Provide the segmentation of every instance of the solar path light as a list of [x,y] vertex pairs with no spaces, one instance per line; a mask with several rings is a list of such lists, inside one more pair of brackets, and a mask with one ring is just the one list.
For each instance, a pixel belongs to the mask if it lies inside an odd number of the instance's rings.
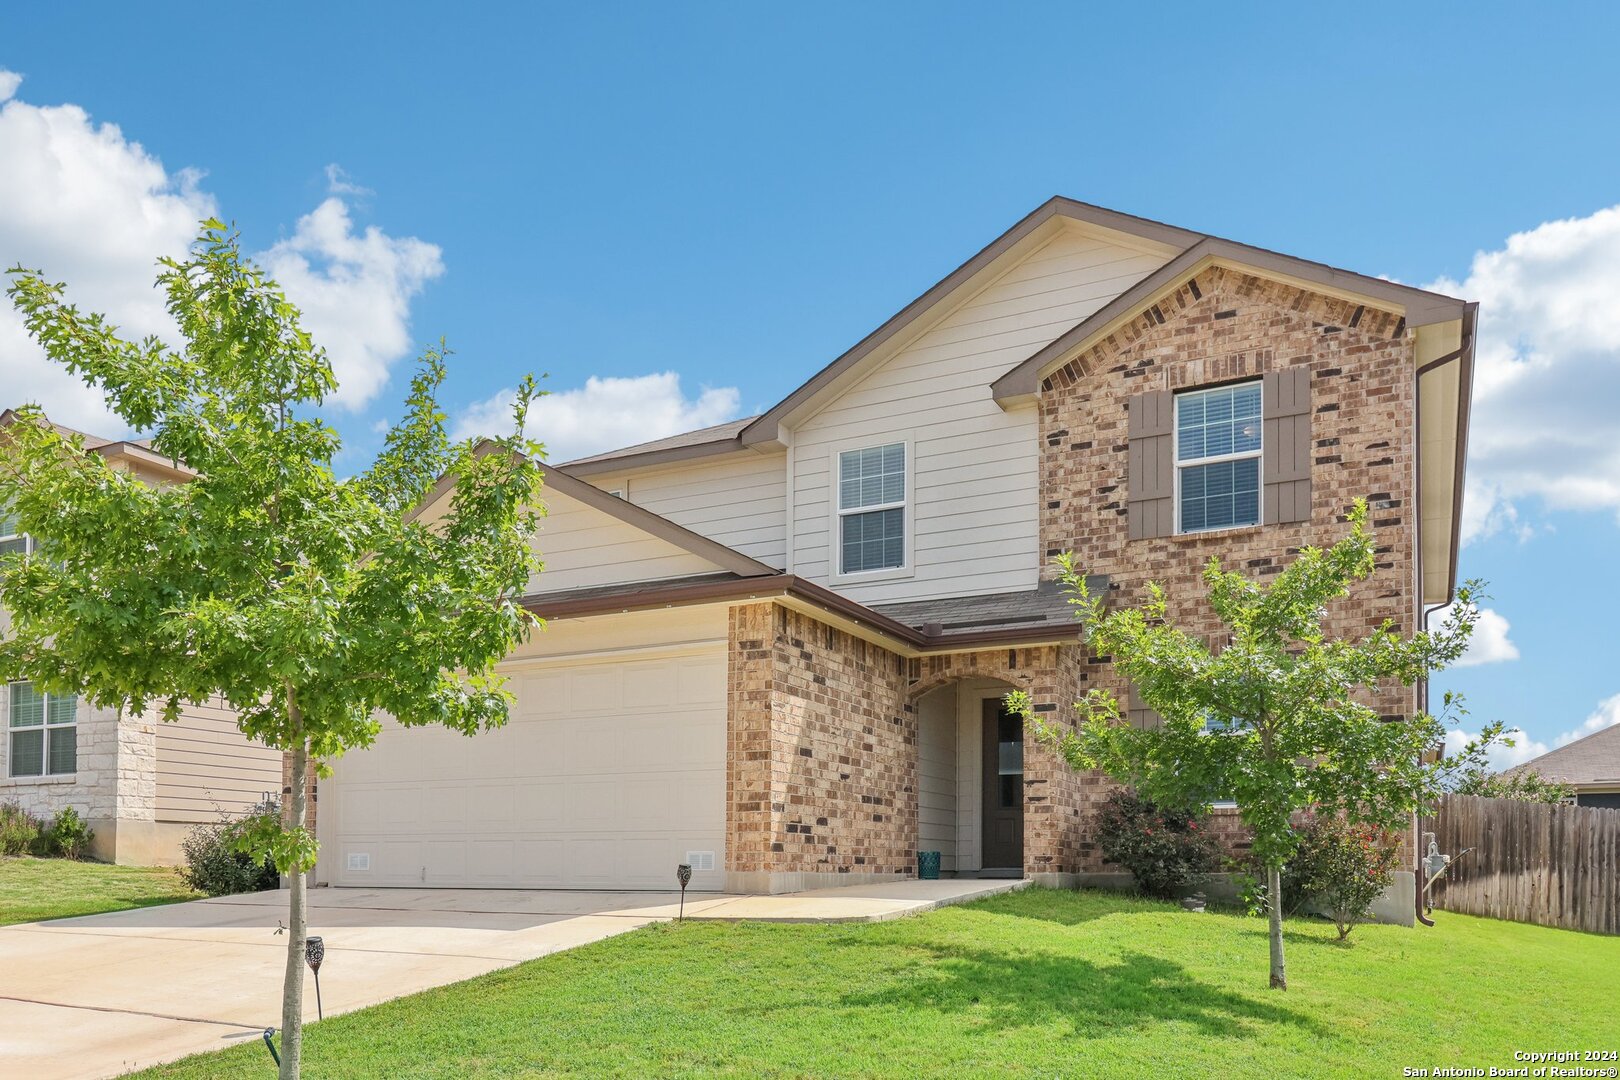
[[319,970],[324,958],[324,943],[321,936],[311,936],[306,938],[305,949],[305,956],[306,962],[314,974],[317,1000],[318,1020],[323,1019],[319,979]]
[[681,863],[677,868],[677,877],[681,892],[680,904],[678,916],[678,921],[684,921],[684,895],[692,875],[692,868],[690,864]]

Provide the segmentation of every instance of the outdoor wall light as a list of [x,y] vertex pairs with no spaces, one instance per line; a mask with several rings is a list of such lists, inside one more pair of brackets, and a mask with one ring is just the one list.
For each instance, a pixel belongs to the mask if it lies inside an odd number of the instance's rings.
[[681,892],[678,921],[684,921],[684,895],[692,875],[692,868],[690,864],[681,863],[677,868],[677,877]]
[[306,938],[305,947],[305,958],[307,963],[314,975],[317,1000],[318,1021],[323,1018],[319,979],[319,970],[324,958],[324,944],[322,936],[311,936]]

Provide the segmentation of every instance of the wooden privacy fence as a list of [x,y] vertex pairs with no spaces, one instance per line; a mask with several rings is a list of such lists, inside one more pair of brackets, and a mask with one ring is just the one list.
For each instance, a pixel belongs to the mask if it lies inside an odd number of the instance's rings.
[[1434,886],[1434,906],[1444,910],[1575,930],[1620,934],[1620,810],[1457,795],[1444,796],[1434,818],[1423,820],[1422,831],[1434,833],[1441,852],[1453,856],[1452,869]]

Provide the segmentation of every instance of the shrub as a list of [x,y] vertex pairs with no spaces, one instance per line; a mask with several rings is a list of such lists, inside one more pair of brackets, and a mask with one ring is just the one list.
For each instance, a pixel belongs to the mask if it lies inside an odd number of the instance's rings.
[[48,854],[57,855],[71,859],[79,859],[85,854],[94,836],[94,832],[72,806],[66,806],[59,810],[48,828],[44,830],[42,838]]
[[1200,816],[1186,811],[1158,807],[1132,792],[1122,790],[1111,795],[1099,816],[1099,842],[1104,858],[1129,870],[1143,893],[1152,896],[1174,900],[1219,866],[1220,848]]
[[42,841],[43,822],[14,801],[0,803],[0,855],[9,856],[22,855],[37,851]]
[[279,801],[268,799],[257,804],[241,817],[234,818],[222,811],[218,821],[193,827],[181,843],[186,865],[182,875],[191,887],[215,896],[257,891],[278,886],[278,874],[270,861],[258,862],[236,849],[236,841],[243,831],[257,821],[268,818],[279,823],[281,814]]
[[1366,920],[1373,902],[1390,884],[1397,860],[1396,846],[1384,832],[1368,826],[1351,824],[1334,817],[1316,817],[1299,829],[1299,845],[1284,880],[1284,894],[1292,910],[1310,902],[1334,920],[1342,942],[1357,924]]

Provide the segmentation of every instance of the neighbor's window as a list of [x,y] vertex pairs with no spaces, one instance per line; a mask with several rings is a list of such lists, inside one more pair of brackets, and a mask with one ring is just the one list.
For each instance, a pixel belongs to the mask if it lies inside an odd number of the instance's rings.
[[10,775],[16,777],[73,774],[76,770],[76,725],[77,699],[75,695],[63,696],[39,693],[30,682],[14,682],[9,685],[9,745]]
[[15,517],[0,510],[0,556],[16,553],[27,553],[30,549],[30,538],[22,533]]
[[1252,382],[1178,394],[1175,400],[1175,447],[1178,532],[1186,533],[1258,524],[1260,520],[1261,450],[1261,382]]
[[841,573],[847,574],[904,567],[905,561],[906,446],[903,442],[844,452],[839,455],[839,481],[838,504],[841,552]]

